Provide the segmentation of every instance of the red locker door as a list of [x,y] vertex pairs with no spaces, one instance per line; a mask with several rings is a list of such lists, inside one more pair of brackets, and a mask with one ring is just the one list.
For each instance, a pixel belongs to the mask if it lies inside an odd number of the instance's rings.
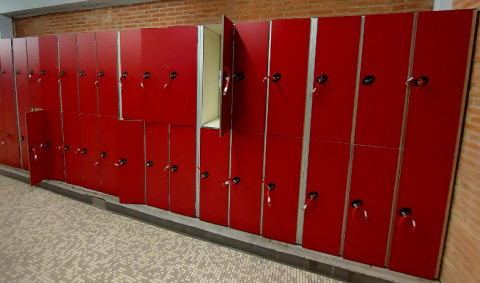
[[48,179],[63,181],[65,180],[64,171],[64,163],[63,148],[64,148],[62,136],[61,115],[60,111],[44,110],[44,127],[43,125],[44,132],[45,142],[50,144],[42,149],[42,151],[45,151],[46,157],[46,163],[48,166],[47,171],[47,175]]
[[268,125],[267,130],[269,135],[275,135],[297,137],[303,137],[305,103],[306,97],[306,83],[308,67],[308,58],[310,34],[310,19],[290,19],[286,20],[272,20],[271,43],[270,72],[269,76],[270,82],[268,108]]
[[120,33],[120,42],[121,72],[122,72],[120,80],[122,97],[122,116],[126,119],[143,119],[143,102],[143,90],[141,84],[145,72],[142,62],[142,30],[122,30]]
[[101,191],[100,178],[100,167],[98,162],[101,157],[101,154],[99,150],[99,120],[98,116],[94,115],[81,114],[80,117],[81,147],[82,161],[83,187],[93,190]]
[[219,138],[218,129],[201,128],[201,133],[200,169],[201,174],[200,191],[200,220],[226,226],[228,225],[228,183],[232,189],[240,179],[236,176],[229,180],[229,148],[230,144],[229,134]]
[[170,125],[170,199],[170,209],[172,212],[194,217],[195,215],[195,199],[196,195],[195,186],[196,160],[196,131],[195,126],[184,126]]
[[117,137],[118,143],[118,161],[114,164],[118,165],[118,172],[119,202],[124,203],[145,204],[145,173],[144,150],[144,121],[128,120],[118,120],[118,127]]
[[354,149],[354,155],[349,198],[348,205],[348,213],[343,257],[347,259],[381,267],[384,266],[386,253],[392,205],[396,177],[398,158],[398,149],[384,148],[356,145]]
[[26,40],[27,54],[28,70],[28,74],[27,74],[30,99],[30,104],[32,108],[42,108],[41,87],[41,81],[38,81],[44,76],[41,76],[39,71],[40,67],[39,41],[38,37],[27,37]]
[[350,143],[351,136],[357,72],[359,44],[361,28],[361,16],[353,17],[319,18],[318,23],[314,84],[311,128],[311,139]]
[[[6,165],[8,164],[7,149],[5,142],[1,144],[0,149],[0,164],[4,164]],[[2,137],[6,135],[4,120],[4,116],[3,105],[0,105],[0,115],[0,134]],[[1,95],[1,86],[0,87],[0,97]],[[0,83],[1,85],[1,80],[0,79]]]
[[104,116],[118,117],[118,88],[117,65],[117,31],[109,31],[105,32],[96,32],[96,48],[97,68],[99,72],[103,72],[103,75],[101,79],[98,83],[98,103],[99,115]]
[[[433,280],[437,278],[436,270],[441,249],[441,243],[446,211],[451,185],[452,170],[454,159],[452,154],[405,150],[403,154],[402,167],[396,209],[392,242],[388,267],[393,270]],[[413,220],[417,227],[413,227]],[[405,211],[405,216],[401,213]]]
[[167,210],[169,209],[169,172],[168,168],[169,160],[169,124],[149,123],[145,123],[146,161],[146,201],[147,205]]
[[79,85],[80,111],[83,114],[88,114],[97,115],[97,84],[102,81],[103,74],[97,71],[95,42],[95,33],[81,33],[77,35],[78,64],[79,80],[78,79]]
[[162,88],[161,95],[167,95],[168,103],[168,123],[178,125],[196,125],[196,99],[197,85],[196,81],[197,71],[197,26],[184,26],[180,27],[169,27],[167,31],[169,44],[169,51],[166,57],[166,66],[159,66],[163,68],[161,74],[160,81],[168,85],[164,88],[165,85],[161,85]]
[[34,76],[32,76],[37,78],[31,83],[36,83],[40,85],[41,93],[42,107],[40,108],[47,110],[53,110],[60,111],[60,100],[58,80],[58,72],[57,68],[58,64],[57,40],[57,36],[53,35],[49,35],[47,36],[39,36],[38,40],[40,64],[38,66],[34,66]]
[[234,65],[235,69],[234,92],[232,127],[233,131],[245,131],[259,133],[264,133],[265,127],[266,93],[266,84],[262,82],[267,73],[268,62],[269,26],[269,22],[236,23]]
[[44,111],[38,111],[34,112],[26,113],[26,120],[28,136],[29,155],[29,162],[30,180],[31,186],[35,185],[47,178],[47,167],[46,152],[40,149],[41,145],[45,144],[44,129],[43,131],[44,121]]
[[30,108],[29,86],[28,73],[26,42],[26,38],[14,38],[13,41],[13,50],[16,78],[16,84],[17,100],[18,108]]
[[470,10],[459,10],[457,11],[443,11],[435,13],[425,12],[418,13],[417,28],[412,74],[413,78],[425,77],[429,80],[420,87],[415,86],[417,79],[411,84],[405,140],[405,149],[431,151],[449,153],[454,153],[456,148],[457,136],[461,125],[460,121],[461,113],[468,84],[468,72],[470,71],[471,39],[474,33],[476,17],[472,17],[476,11]]
[[77,49],[76,34],[64,34],[62,35],[58,35],[59,55],[59,59],[60,63],[59,68],[59,73],[58,77],[61,83],[62,111],[64,112],[79,113],[79,106],[77,68]]
[[232,136],[232,145],[231,176],[240,178],[241,182],[237,184],[232,185],[230,189],[230,227],[236,229],[260,235],[261,194],[264,187],[262,182],[263,166],[264,140],[264,135],[259,133],[241,132],[233,131]]
[[26,119],[26,113],[30,112],[30,108],[29,107],[27,108],[19,108],[18,111],[18,116],[20,128],[20,145],[22,164],[22,169],[27,170],[28,172],[29,168],[29,149],[27,136]]
[[265,181],[270,188],[275,187],[267,193],[266,184],[264,187],[265,191],[263,205],[263,224],[262,235],[265,237],[288,243],[294,244],[296,240],[296,234],[298,207],[298,202],[300,179],[300,175],[302,148],[302,138],[297,138],[268,135],[266,152]]
[[117,126],[118,122],[117,118],[100,116],[99,119],[100,147],[100,153],[102,157],[100,158],[101,174],[101,189],[103,193],[118,196],[118,187],[119,171],[117,166],[115,165],[119,159],[118,153]]
[[63,112],[63,134],[65,157],[65,172],[66,182],[73,185],[82,186],[82,159],[81,148],[80,129],[80,125],[79,114],[67,112]]
[[[406,92],[406,86],[409,64],[414,16],[413,12],[405,14],[371,15],[365,17],[364,35],[358,99],[355,135],[355,143],[359,144],[399,148],[404,113]],[[369,80],[374,77],[373,83]]]
[[340,252],[347,182],[349,161],[350,157],[350,145],[345,143],[338,143],[312,140],[310,143],[307,187],[305,199],[305,203],[308,204],[304,209],[304,225],[302,247],[338,256]]
[[221,71],[222,85],[222,89],[221,87],[222,94],[220,102],[220,137],[221,137],[230,131],[231,123],[231,117],[232,89],[231,85],[233,78],[233,51],[234,29],[234,24],[228,18],[223,15],[222,18],[222,40],[221,59],[222,61],[221,66],[223,67]]

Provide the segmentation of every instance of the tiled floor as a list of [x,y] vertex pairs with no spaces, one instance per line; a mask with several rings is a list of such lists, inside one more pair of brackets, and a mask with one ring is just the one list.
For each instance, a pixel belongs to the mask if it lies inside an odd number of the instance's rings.
[[112,213],[26,184],[0,175],[0,282],[316,282],[333,283],[338,281],[275,262],[193,238]]

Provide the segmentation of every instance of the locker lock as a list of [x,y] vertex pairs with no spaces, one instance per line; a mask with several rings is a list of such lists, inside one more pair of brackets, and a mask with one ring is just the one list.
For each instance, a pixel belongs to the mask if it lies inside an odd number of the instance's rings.
[[62,76],[65,76],[66,75],[66,71],[64,70],[60,72],[61,77]]
[[321,84],[325,83],[327,79],[327,75],[323,74],[321,75],[316,78],[316,82],[317,84]]
[[148,166],[146,167],[152,167],[153,165],[153,161],[148,161],[146,165]]
[[240,182],[240,178],[239,177],[235,177],[232,179],[232,183],[234,184],[238,184]]
[[30,70],[29,73],[30,76],[33,75],[34,71],[32,70]]
[[370,76],[366,76],[362,81],[362,84],[366,85],[370,85],[371,84],[375,81],[375,77],[372,75],[368,75]]
[[169,78],[173,80],[174,79],[177,77],[177,72],[173,71],[173,73],[172,71],[169,77],[171,77]]
[[48,142],[46,142],[44,147],[48,148],[50,145],[50,143]]
[[272,77],[272,81],[275,82],[279,81],[281,78],[281,74],[279,73],[275,73]]
[[407,216],[411,214],[412,212],[410,208],[403,208],[399,210],[399,215],[402,216]]
[[275,188],[275,184],[273,183],[269,183],[268,185],[268,189],[267,187],[268,191],[273,191]]
[[65,151],[68,151],[69,150],[69,146],[67,144],[64,148]]
[[360,200],[354,200],[351,204],[352,207],[354,208],[359,207],[363,205],[363,202]]
[[175,165],[174,164],[171,168],[172,173],[173,172],[176,172],[178,169],[179,168]]
[[413,82],[413,84],[417,87],[423,86],[423,85],[427,84],[428,80],[428,77],[424,76],[420,76],[419,78],[415,78]]
[[128,72],[127,71],[123,71],[125,72],[122,72],[121,76],[122,78],[126,78],[128,76]]
[[143,78],[146,79],[150,78],[151,74],[151,73],[147,71],[147,73],[146,71],[143,75]]
[[86,154],[87,153],[87,149],[84,148],[83,151],[82,149],[80,153],[82,154]]
[[98,74],[98,77],[103,77],[104,76],[104,72],[102,71],[101,70]]
[[122,159],[118,161],[116,161],[118,162],[113,165],[118,166],[125,165],[127,161],[126,159]]
[[244,79],[244,73],[240,72],[240,73],[234,75],[235,80],[240,81]]
[[79,76],[82,77],[84,76],[84,71],[80,71]]
[[19,69],[17,70],[16,71],[17,76],[19,73],[20,75],[20,70]]
[[401,230],[402,226],[402,222],[407,218],[411,219],[412,231],[415,232],[416,226],[416,221],[413,219],[412,219],[410,215],[411,215],[412,211],[410,208],[403,208],[399,210],[399,214],[401,217],[400,221],[399,222],[399,227]]
[[308,195],[309,200],[308,201],[305,205],[304,204],[303,210],[305,210],[311,201],[317,198],[318,198],[318,192],[314,191],[315,192],[310,192]]
[[103,153],[99,156],[102,158],[105,158],[106,156],[106,152],[101,152]]
[[4,70],[3,68],[1,71],[2,74],[5,74],[6,72],[5,68]]
[[205,173],[204,171],[201,175],[202,178],[207,178],[209,175],[209,173],[205,171]]
[[46,70],[42,70],[40,73],[40,75],[45,75],[46,74]]
[[24,136],[21,136],[20,139],[22,142],[24,140]]

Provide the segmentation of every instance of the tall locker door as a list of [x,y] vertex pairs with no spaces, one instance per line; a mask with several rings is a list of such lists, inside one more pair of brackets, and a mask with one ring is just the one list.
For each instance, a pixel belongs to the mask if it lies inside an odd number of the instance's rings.
[[[6,165],[8,164],[7,147],[5,142],[3,142],[0,147],[0,164],[4,164]],[[2,137],[6,135],[6,133],[4,121],[4,116],[3,105],[0,105],[0,134]],[[0,97],[1,95],[1,89],[0,91]],[[1,85],[1,81],[0,79],[0,83]]]
[[350,190],[348,205],[348,214],[347,218],[343,257],[347,259],[381,267],[384,266],[385,261],[389,230],[393,197],[396,177],[398,158],[398,149],[385,148],[355,145],[354,152]]
[[338,256],[340,252],[344,214],[349,161],[350,157],[350,144],[310,140],[307,187],[305,201],[307,205],[304,209],[304,225],[302,247]]
[[[143,89],[141,85],[145,71],[142,62],[142,30],[122,30],[120,33],[120,63],[121,77],[120,79],[122,99],[122,116],[126,119],[143,119]],[[148,57],[150,55],[144,54]]]
[[93,190],[101,191],[100,178],[100,172],[99,159],[102,158],[99,148],[99,120],[98,116],[94,115],[80,114],[81,147],[82,161],[83,187]]
[[433,280],[437,278],[437,268],[442,247],[441,245],[445,222],[445,215],[449,196],[454,158],[453,154],[447,154],[421,151],[405,150],[403,154],[403,158],[393,231],[388,268],[397,271]]
[[116,163],[118,170],[118,175],[119,199],[120,203],[124,203],[145,204],[145,173],[144,150],[144,121],[126,120],[119,120],[118,125],[117,139],[118,141],[118,159]]
[[65,175],[67,183],[75,185],[82,186],[82,158],[81,149],[80,126],[80,121],[79,114],[75,113],[63,112],[63,136],[65,156]]
[[30,182],[32,187],[47,178],[47,167],[46,152],[40,150],[41,145],[45,144],[44,129],[43,131],[44,119],[44,111],[38,111],[34,112],[26,113],[26,120],[28,136],[29,155],[29,160]]
[[64,148],[62,136],[61,115],[60,111],[48,110],[44,110],[44,124],[43,128],[44,130],[45,142],[50,144],[46,147],[41,150],[45,152],[47,156],[46,163],[48,165],[47,170],[47,175],[48,179],[63,181],[65,180],[64,169],[64,159],[63,150]]
[[108,31],[106,32],[96,32],[96,49],[97,67],[98,71],[104,73],[101,79],[98,83],[98,105],[99,115],[104,116],[118,117],[118,93],[117,48],[117,31]]
[[361,26],[361,16],[353,17],[319,18],[318,21],[318,27],[316,48],[314,84],[314,91],[312,95],[313,107],[312,105],[311,139],[349,143],[351,138],[352,122],[353,117],[354,105]]
[[170,132],[170,209],[172,212],[194,217],[195,215],[195,203],[196,195],[195,184],[196,162],[196,131],[195,126],[184,126],[170,125]]
[[269,22],[246,22],[235,24],[235,52],[234,57],[235,63],[234,96],[232,126],[233,131],[246,131],[258,133],[263,133],[265,129],[266,89],[266,85],[262,80],[266,76],[268,69]]
[[230,183],[230,188],[234,187],[236,183],[240,183],[238,177],[232,177],[232,180],[229,180],[229,151],[230,141],[229,134],[219,138],[218,129],[201,128],[200,157],[200,169],[201,173],[200,190],[200,220],[213,223],[220,225],[227,226],[228,222],[228,189]]
[[58,73],[59,71],[58,79],[60,80],[62,103],[62,111],[64,112],[79,113],[78,79],[77,74],[77,42],[75,34],[64,34],[58,36],[59,54],[59,59],[60,63]]
[[[454,153],[461,123],[460,119],[463,109],[468,83],[470,67],[470,58],[476,19],[476,10],[458,10],[457,11],[425,12],[418,13],[417,27],[412,74],[414,79],[411,83],[408,112],[405,136],[405,149],[419,150],[449,153]],[[418,78],[428,79],[420,86]]]
[[196,125],[196,99],[197,85],[196,81],[197,71],[197,45],[198,35],[197,26],[183,26],[181,27],[169,27],[167,31],[169,44],[168,47],[168,56],[166,56],[166,66],[160,66],[162,69],[160,78],[162,90],[160,90],[162,96],[166,95],[168,100],[168,121],[170,124],[183,125]]
[[410,57],[414,16],[413,12],[404,14],[370,15],[365,17],[365,21],[362,56],[357,111],[355,135],[355,143],[359,144],[399,148],[405,106],[406,90],[406,82],[408,78],[408,72]]
[[[286,137],[268,135],[266,153],[264,197],[263,206],[263,224],[262,235],[265,237],[288,243],[294,244],[296,239],[296,235],[300,178],[302,147],[302,138]],[[267,194],[267,186],[270,188]]]
[[268,123],[267,130],[269,135],[275,135],[297,137],[303,137],[305,104],[306,98],[306,85],[308,66],[308,58],[310,34],[310,19],[289,19],[285,20],[272,20],[271,38],[270,71],[269,77],[270,81],[268,108]]
[[259,133],[241,132],[233,131],[232,135],[231,164],[231,176],[240,178],[240,182],[231,186],[230,191],[230,227],[236,229],[256,234],[260,234],[260,220],[262,200],[261,198],[264,187],[262,182],[263,166],[264,140],[264,135]]
[[100,151],[102,157],[99,159],[101,170],[101,192],[108,194],[118,196],[118,189],[119,171],[117,166],[115,165],[119,159],[117,134],[118,130],[118,122],[117,118],[99,116]]
[[40,62],[39,37],[27,37],[26,40],[27,55],[28,69],[28,83],[30,99],[30,104],[32,108],[43,108],[42,104],[41,89],[41,78],[43,77],[40,73]]
[[46,36],[39,36],[38,40],[40,64],[34,67],[34,78],[36,74],[36,81],[40,86],[41,91],[42,109],[60,111],[60,100],[58,80],[58,72],[57,68],[58,64],[58,59],[57,36],[51,35]]
[[95,40],[95,33],[81,33],[77,35],[78,64],[79,80],[78,78],[79,86],[80,110],[81,114],[89,114],[96,115],[98,114],[97,89],[97,84],[101,83],[103,75],[100,71],[97,71]]
[[152,206],[166,210],[169,210],[169,171],[168,167],[169,161],[169,124],[151,123],[145,123],[146,165],[146,204]]
[[231,86],[233,78],[233,51],[234,29],[234,24],[228,18],[223,15],[222,18],[222,37],[221,60],[221,66],[223,67],[221,71],[222,85],[221,91],[222,93],[220,103],[220,137],[221,137],[230,131],[231,124],[231,120],[232,88]]

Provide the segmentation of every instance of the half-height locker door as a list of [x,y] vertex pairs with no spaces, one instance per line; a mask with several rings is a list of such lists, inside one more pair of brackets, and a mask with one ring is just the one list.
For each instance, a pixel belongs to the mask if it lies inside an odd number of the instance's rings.
[[221,79],[222,83],[220,105],[220,137],[221,137],[230,131],[231,123],[232,88],[233,72],[233,51],[234,29],[234,24],[228,18],[223,15],[222,18],[222,29],[221,64],[222,67],[221,72]]
[[296,234],[300,177],[301,160],[302,150],[302,138],[286,137],[268,135],[267,139],[264,192],[263,211],[263,224],[262,235],[265,237],[288,243],[294,244],[296,239]]
[[32,108],[42,108],[41,86],[41,80],[43,76],[40,72],[40,57],[39,42],[38,37],[26,37],[26,46],[27,50],[26,54],[28,55],[27,59],[28,65],[28,83],[30,99],[30,103]]
[[58,77],[61,86],[62,108],[63,112],[79,113],[78,79],[77,74],[77,38],[75,34],[63,34],[58,36],[59,54],[59,59],[60,63],[58,71]]
[[97,109],[98,105],[97,100],[97,86],[101,81],[104,74],[97,70],[95,41],[95,33],[81,33],[77,35],[78,63],[79,81],[80,113],[87,114],[97,115]]
[[29,155],[29,163],[30,179],[31,187],[46,179],[47,177],[47,167],[46,152],[41,149],[45,143],[44,130],[43,131],[44,119],[44,111],[38,111],[34,112],[26,113],[26,120],[28,136]]
[[143,76],[146,71],[144,70],[142,62],[142,30],[122,30],[120,33],[120,60],[121,74],[120,81],[122,98],[122,116],[126,119],[142,119],[143,115],[143,89],[141,83],[143,83]]
[[103,75],[97,84],[98,88],[98,105],[99,115],[104,116],[118,117],[118,86],[117,65],[117,31],[109,31],[105,32],[96,32],[96,48],[97,68],[99,73],[103,73]]
[[81,152],[80,129],[80,121],[79,114],[67,112],[63,112],[63,136],[65,156],[65,175],[67,183],[75,185],[82,186],[82,156]]
[[260,133],[264,133],[265,129],[266,89],[266,85],[262,80],[266,76],[268,69],[269,27],[269,22],[244,22],[246,23],[236,23],[235,28],[234,83],[234,95],[232,125],[233,131],[239,131]]
[[272,20],[271,38],[270,73],[266,79],[270,80],[268,108],[268,125],[267,130],[269,135],[274,135],[296,137],[302,137],[303,135],[306,94],[306,85],[308,66],[308,58],[310,34],[310,19],[290,19],[286,20]]
[[169,124],[151,123],[145,123],[146,165],[146,204],[152,206],[166,210],[169,209],[169,157]]
[[172,212],[194,217],[195,215],[195,200],[196,196],[195,185],[196,163],[196,131],[195,126],[184,126],[170,125],[170,163],[169,167],[170,171],[170,209]]
[[265,188],[262,182],[263,166],[264,138],[264,134],[232,131],[231,176],[240,178],[241,182],[235,184],[230,187],[230,227],[236,229],[256,234],[260,234],[260,220],[262,200],[262,192]]
[[365,16],[365,22],[359,88],[355,136],[355,143],[359,144],[399,148],[404,114],[406,92],[406,82],[408,78],[408,74],[414,17],[413,13],[405,14],[371,15]]
[[118,196],[119,167],[115,165],[119,159],[117,134],[118,130],[118,122],[117,118],[111,117],[99,116],[100,149],[100,155],[99,164],[96,165],[101,167],[101,184],[102,192],[111,195]]
[[304,225],[302,247],[338,256],[340,253],[346,193],[349,161],[350,157],[350,144],[344,143],[339,143],[310,140],[307,187],[305,201],[306,207],[304,207]]
[[360,35],[361,29],[361,16],[356,17],[346,17],[324,18],[318,19],[314,83],[314,91],[312,95],[313,106],[312,111],[311,134],[311,139],[350,143],[351,136],[354,107]]
[[82,161],[83,187],[93,190],[101,191],[100,176],[100,167],[97,162],[102,158],[99,149],[99,117],[95,115],[80,114],[80,118],[81,148]]
[[63,181],[65,180],[64,169],[64,148],[62,134],[61,117],[61,113],[58,111],[47,110],[43,111],[44,115],[44,127],[43,125],[45,141],[47,144],[41,150],[45,151],[46,155],[47,175],[48,179]]
[[229,180],[229,149],[230,143],[229,134],[219,138],[218,129],[213,129],[201,128],[200,172],[201,174],[200,189],[200,220],[217,224],[227,226],[228,222],[228,193],[229,185],[232,190],[236,185],[240,183],[240,178],[236,176]]
[[354,152],[350,190],[348,205],[348,212],[343,257],[347,259],[381,267],[384,266],[385,261],[389,230],[393,197],[396,177],[398,158],[398,149],[383,148],[357,145],[354,148]]
[[445,214],[451,185],[451,181],[454,158],[453,154],[448,154],[420,151],[405,150],[403,154],[402,167],[395,216],[393,235],[388,268],[396,271],[430,279],[436,279],[439,254],[442,248],[441,244],[443,231],[445,223]]
[[470,10],[459,10],[455,11],[427,12],[418,12],[417,29],[412,74],[414,79],[411,81],[407,122],[405,136],[405,149],[429,151],[448,153],[454,153],[460,126],[460,119],[468,84],[472,38],[475,29],[476,11]]

